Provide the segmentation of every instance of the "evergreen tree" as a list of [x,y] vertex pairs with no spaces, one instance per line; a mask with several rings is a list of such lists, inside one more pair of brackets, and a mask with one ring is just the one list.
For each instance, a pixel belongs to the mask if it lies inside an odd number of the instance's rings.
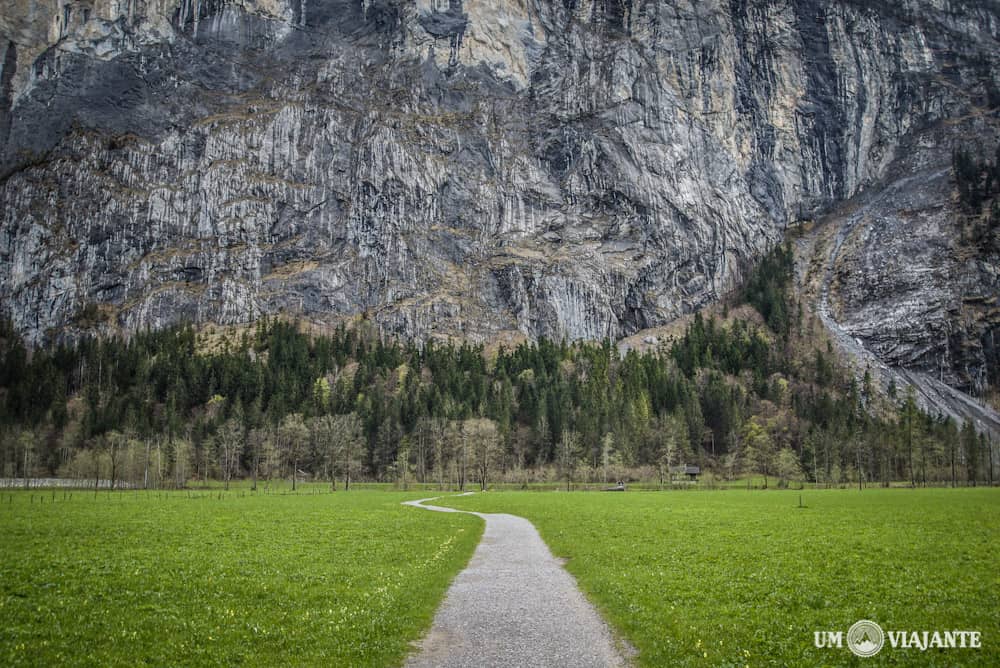
[[979,459],[979,440],[975,429],[970,420],[965,420],[961,430],[961,440],[964,457],[966,462],[967,476],[967,480],[970,485],[976,486],[977,482]]

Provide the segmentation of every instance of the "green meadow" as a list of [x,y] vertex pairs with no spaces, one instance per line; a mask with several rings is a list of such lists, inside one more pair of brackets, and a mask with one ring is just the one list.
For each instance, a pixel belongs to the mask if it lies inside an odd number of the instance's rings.
[[[618,633],[638,650],[638,664],[647,666],[1000,665],[1000,489],[820,491],[625,493],[569,493],[497,492],[436,502],[467,510],[510,513],[530,518],[555,554],[568,560],[566,566]],[[845,631],[858,619],[873,619],[885,630],[980,630],[983,649],[884,649],[875,658],[859,659],[845,649],[815,649],[813,631]]]
[[[0,503],[0,665],[398,665],[428,626],[449,582],[466,563],[482,531],[481,521],[470,515],[436,513],[400,506],[400,501],[434,494],[365,490],[331,493],[319,486],[306,486],[295,495],[280,487],[254,495],[244,489],[183,492],[2,491]],[[513,513],[530,519],[621,637],[638,651],[636,663],[649,666],[862,665],[1000,665],[1000,490],[982,489],[663,492],[495,492],[439,500],[435,503],[476,511]],[[814,631],[845,631],[857,619],[872,619],[888,630],[975,630],[982,633],[982,650],[885,649],[873,659],[857,659],[846,649],[814,648]]]
[[450,580],[467,562],[482,532],[482,523],[470,515],[433,513],[399,505],[416,494],[364,491],[355,492],[252,495],[244,491],[183,493],[51,491],[19,492],[0,492],[0,665],[79,666],[138,665],[271,665],[379,666],[400,664],[411,645],[427,628]]

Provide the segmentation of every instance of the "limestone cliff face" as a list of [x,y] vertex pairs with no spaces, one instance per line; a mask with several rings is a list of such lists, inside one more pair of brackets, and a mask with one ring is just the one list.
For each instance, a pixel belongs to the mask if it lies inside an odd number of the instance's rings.
[[999,137],[994,120],[975,115],[954,125],[935,126],[915,134],[883,183],[835,209],[826,222],[834,227],[832,243],[822,251],[829,259],[825,307],[834,329],[866,347],[879,361],[892,367],[923,372],[931,378],[979,396],[997,386],[997,344],[1000,340],[1000,256],[995,242],[975,244],[963,228],[964,218],[954,198],[954,181],[950,162],[942,163],[938,148],[959,141],[965,146],[996,147]]
[[859,193],[879,188],[917,134],[941,127],[925,160],[946,169],[955,141],[992,121],[1000,88],[1000,12],[996,2],[898,1],[465,0],[16,0],[0,19],[0,208],[0,308],[34,343],[91,327],[132,330],[186,320],[238,323],[281,311],[325,323],[365,314],[387,332],[409,337],[454,336],[483,340],[506,334],[577,338],[619,337],[664,322],[718,298],[796,220],[812,217]]

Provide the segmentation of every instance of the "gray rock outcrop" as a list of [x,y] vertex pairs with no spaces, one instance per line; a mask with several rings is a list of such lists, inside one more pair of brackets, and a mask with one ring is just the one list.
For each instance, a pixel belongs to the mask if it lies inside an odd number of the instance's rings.
[[[510,335],[614,339],[666,322],[719,298],[797,220],[816,216],[852,197],[883,188],[920,136],[936,137],[921,154],[930,173],[947,169],[954,145],[994,126],[1000,82],[997,2],[811,0],[807,1],[543,0],[15,0],[0,18],[0,216],[0,308],[34,344],[87,329],[127,331],[185,320],[231,324],[279,312],[327,323],[362,316],[403,337],[454,336],[480,340]],[[940,336],[882,322],[920,316],[884,310],[901,276],[870,255],[860,270],[885,292],[872,300],[845,273],[843,317],[866,338]],[[923,234],[903,219],[884,233],[895,240]],[[948,272],[926,280],[952,282]],[[918,261],[935,262],[930,249]]]

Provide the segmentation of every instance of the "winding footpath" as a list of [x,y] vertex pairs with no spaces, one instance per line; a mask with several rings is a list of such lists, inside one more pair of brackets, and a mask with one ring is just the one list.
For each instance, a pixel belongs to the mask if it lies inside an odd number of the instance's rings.
[[[587,667],[628,666],[618,649],[607,626],[542,540],[534,526],[524,518],[503,514],[469,513],[481,517],[486,523],[485,531],[469,565],[455,579],[435,617],[431,630],[405,665],[409,668],[524,667]],[[425,504],[435,499],[425,499],[404,504],[433,511],[448,512],[466,512]]]

